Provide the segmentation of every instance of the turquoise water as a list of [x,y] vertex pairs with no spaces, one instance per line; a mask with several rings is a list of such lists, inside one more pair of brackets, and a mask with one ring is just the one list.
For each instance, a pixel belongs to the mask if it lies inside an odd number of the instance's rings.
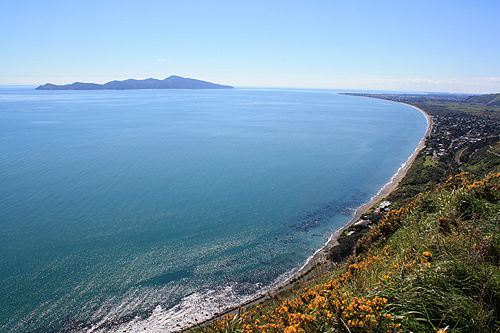
[[35,91],[28,88],[0,88],[0,319],[0,331],[23,332],[99,331],[105,329],[160,327],[169,330],[188,321],[199,320],[261,292],[289,276],[339,228],[349,220],[355,208],[370,200],[412,154],[426,130],[426,119],[419,111],[409,106],[380,100],[338,95],[328,91],[230,90],[196,91],[175,90],[125,91]]

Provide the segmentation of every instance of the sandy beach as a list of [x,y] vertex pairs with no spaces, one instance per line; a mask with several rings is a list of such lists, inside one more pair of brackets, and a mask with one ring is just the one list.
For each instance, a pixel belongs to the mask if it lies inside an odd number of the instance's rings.
[[349,222],[340,229],[333,233],[324,246],[315,252],[299,270],[291,277],[284,282],[263,295],[258,296],[254,299],[241,305],[237,308],[230,309],[202,323],[198,323],[198,325],[203,325],[228,314],[236,314],[240,311],[250,306],[258,304],[266,299],[282,290],[290,288],[313,267],[319,263],[325,263],[330,250],[338,244],[338,241],[343,232],[351,226],[364,214],[378,202],[386,197],[397,188],[401,180],[405,177],[407,172],[415,160],[418,154],[425,146],[426,139],[429,137],[432,131],[432,117],[419,108],[405,103],[401,103],[419,110],[427,119],[427,129],[424,137],[420,140],[419,144],[413,153],[386,185],[374,196],[372,197],[370,201],[356,209],[355,213]]

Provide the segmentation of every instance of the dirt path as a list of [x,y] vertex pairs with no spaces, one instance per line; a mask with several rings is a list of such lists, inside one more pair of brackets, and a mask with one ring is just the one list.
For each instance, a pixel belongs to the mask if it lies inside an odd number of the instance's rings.
[[463,148],[458,152],[457,153],[455,157],[455,160],[458,165],[462,164],[460,160],[462,153],[469,147],[465,147]]

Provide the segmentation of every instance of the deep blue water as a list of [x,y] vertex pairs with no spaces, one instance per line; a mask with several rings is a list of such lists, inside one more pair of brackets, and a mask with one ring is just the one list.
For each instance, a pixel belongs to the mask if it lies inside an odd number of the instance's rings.
[[26,88],[0,87],[0,312],[0,331],[58,331],[78,327],[83,331],[111,325],[111,321],[127,321],[137,315],[135,329],[152,326],[167,328],[195,315],[198,319],[245,299],[289,276],[339,228],[351,218],[354,209],[366,202],[382,188],[414,151],[426,130],[426,119],[419,111],[409,106],[380,100],[338,95],[328,91],[228,90],[192,91],[174,90],[126,91],[37,91]]

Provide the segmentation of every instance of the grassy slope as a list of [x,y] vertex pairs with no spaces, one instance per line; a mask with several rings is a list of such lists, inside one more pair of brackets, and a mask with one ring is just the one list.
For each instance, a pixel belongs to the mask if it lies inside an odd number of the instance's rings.
[[479,103],[483,104],[500,106],[500,94],[488,94],[486,95],[472,96],[466,99],[465,101],[469,103]]
[[462,153],[463,159],[466,163],[460,167],[462,170],[470,173],[480,177],[484,176],[491,172],[496,173],[500,172],[500,143],[494,138],[491,143],[483,147],[476,149],[472,146],[465,150],[463,154]]

